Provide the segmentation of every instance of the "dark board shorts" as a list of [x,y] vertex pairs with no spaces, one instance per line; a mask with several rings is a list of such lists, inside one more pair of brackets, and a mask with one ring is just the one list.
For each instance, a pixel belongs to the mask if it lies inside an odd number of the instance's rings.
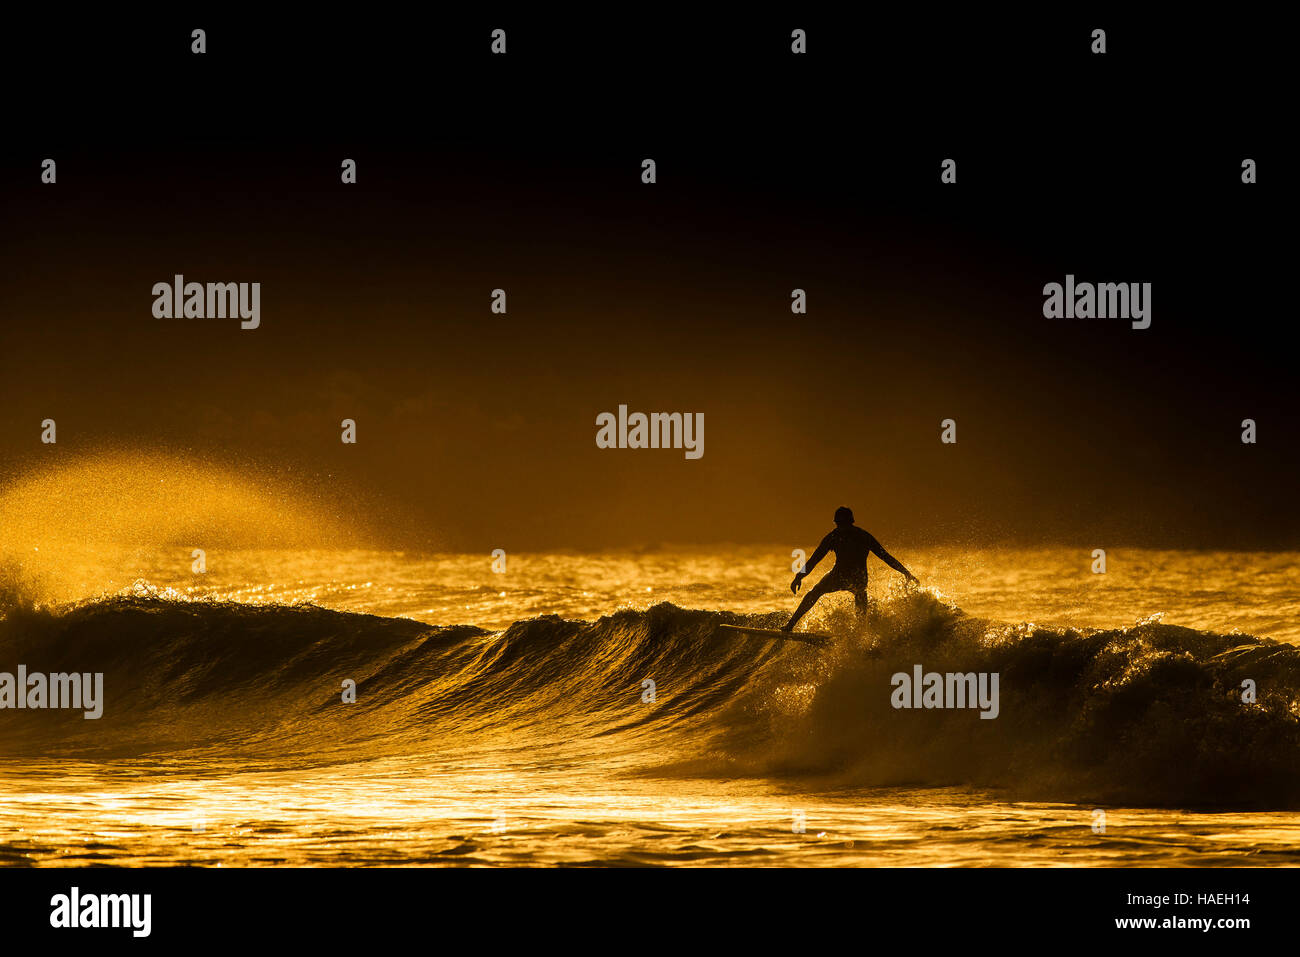
[[866,570],[848,572],[832,569],[815,587],[816,591],[821,594],[837,591],[866,592],[868,583],[868,576]]

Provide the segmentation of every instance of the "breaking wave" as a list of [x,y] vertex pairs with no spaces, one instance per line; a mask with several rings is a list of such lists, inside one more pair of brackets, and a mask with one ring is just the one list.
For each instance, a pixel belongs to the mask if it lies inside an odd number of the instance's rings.
[[[507,747],[521,750],[563,746],[574,761],[605,762],[645,775],[795,779],[829,788],[897,785],[986,787],[1026,799],[1194,807],[1300,807],[1300,649],[1268,639],[1209,633],[1150,621],[1110,630],[1057,629],[976,619],[931,593],[911,590],[882,601],[864,623],[832,612],[830,648],[719,633],[723,622],[775,628],[782,615],[753,616],[661,605],[580,622],[547,615],[517,622],[500,632],[341,612],[310,605],[259,606],[130,595],[50,610],[16,595],[0,596],[0,671],[104,673],[103,717],[88,721],[76,710],[0,710],[0,747],[8,756],[182,760],[187,757],[298,766],[388,755]],[[976,709],[894,709],[891,676],[919,665],[927,672],[998,673],[999,717],[982,721]],[[345,682],[355,682],[356,703],[343,703]],[[1255,702],[1242,700],[1247,679],[1257,687]]]

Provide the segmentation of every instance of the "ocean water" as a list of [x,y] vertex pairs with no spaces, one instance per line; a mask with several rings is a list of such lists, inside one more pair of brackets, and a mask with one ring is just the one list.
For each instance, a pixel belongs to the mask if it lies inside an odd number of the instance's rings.
[[[123,550],[100,543],[90,548],[49,547],[6,564],[0,596],[0,672],[104,672],[104,717],[54,710],[0,710],[0,864],[404,865],[1091,866],[1300,864],[1300,606],[1296,554],[1111,550],[1099,576],[1089,549],[894,549],[923,582],[918,591],[872,559],[873,612],[859,621],[847,596],[827,597],[800,627],[837,636],[830,648],[728,635],[719,623],[777,627],[793,607],[789,549],[770,547],[661,548],[602,554],[510,554],[500,575],[490,557],[349,550],[209,550],[205,574],[193,573],[189,547]],[[924,671],[998,673],[1000,698],[996,720],[971,709],[894,709],[891,675]],[[1256,701],[1243,701],[1243,681],[1255,682]],[[343,702],[344,682],[355,682],[356,702]]]

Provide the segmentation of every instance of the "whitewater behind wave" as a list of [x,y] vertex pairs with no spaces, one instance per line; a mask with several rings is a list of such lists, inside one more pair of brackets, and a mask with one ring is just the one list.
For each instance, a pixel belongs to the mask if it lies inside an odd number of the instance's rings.
[[[832,611],[826,624],[840,639],[828,649],[719,633],[723,622],[774,628],[784,616],[685,609],[666,603],[580,622],[546,614],[494,631],[335,611],[313,605],[251,605],[130,595],[84,602],[61,610],[11,603],[0,625],[0,671],[104,673],[104,717],[87,721],[80,711],[0,710],[0,746],[8,756],[239,764],[244,767],[303,767],[397,755],[497,754],[499,760],[531,760],[547,753],[576,765],[649,775],[786,779],[821,788],[974,785],[1029,799],[1196,807],[1287,808],[1300,806],[1300,650],[1286,643],[1236,634],[1223,635],[1149,621],[1119,629],[1056,629],[975,619],[931,592],[898,590],[860,624],[845,610]],[[891,676],[918,666],[929,672],[998,673],[999,716],[987,721],[972,709],[894,709]],[[1242,700],[1247,679],[1256,686],[1256,701]],[[344,702],[347,682],[355,682],[355,703]]]

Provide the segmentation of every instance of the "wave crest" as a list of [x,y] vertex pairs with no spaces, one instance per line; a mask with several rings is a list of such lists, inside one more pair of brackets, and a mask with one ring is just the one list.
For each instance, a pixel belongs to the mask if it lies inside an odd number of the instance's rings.
[[[431,752],[447,742],[524,745],[585,741],[590,761],[641,749],[646,773],[813,778],[829,786],[976,785],[1032,799],[1176,806],[1300,807],[1300,649],[1268,639],[1197,631],[1147,620],[1125,629],[1073,630],[975,619],[933,593],[895,592],[861,623],[839,609],[826,618],[838,640],[827,649],[718,633],[722,622],[774,627],[783,615],[749,616],[660,605],[615,613],[591,622],[544,616],[515,623],[500,633],[332,611],[312,605],[247,605],[126,595],[56,611],[15,602],[0,623],[0,671],[104,672],[104,718],[86,722],[79,712],[0,711],[0,742],[9,754],[97,756],[182,753],[318,762],[365,754]],[[987,721],[972,709],[894,709],[892,676],[919,665],[927,672],[998,673],[999,716]],[[356,682],[356,704],[340,700],[344,680]],[[1246,680],[1255,682],[1257,701],[1242,700]],[[647,679],[654,682],[655,702],[642,700]]]

